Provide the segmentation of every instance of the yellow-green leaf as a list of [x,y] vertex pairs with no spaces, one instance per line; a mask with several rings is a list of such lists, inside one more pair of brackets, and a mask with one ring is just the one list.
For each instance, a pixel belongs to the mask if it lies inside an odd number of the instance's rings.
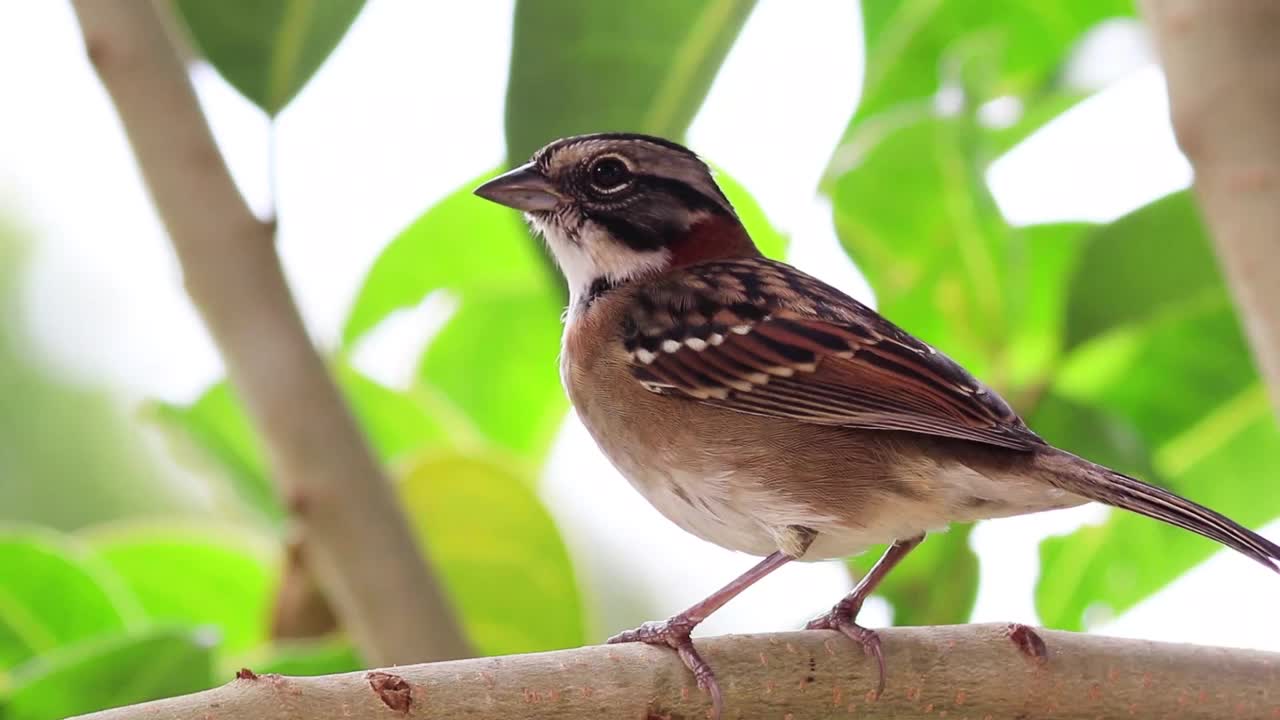
[[407,512],[436,569],[441,575],[472,642],[485,654],[506,654],[577,646],[583,642],[583,611],[569,557],[555,524],[531,488],[531,482],[513,469],[487,458],[453,453],[432,453],[413,464],[401,481],[401,494]]

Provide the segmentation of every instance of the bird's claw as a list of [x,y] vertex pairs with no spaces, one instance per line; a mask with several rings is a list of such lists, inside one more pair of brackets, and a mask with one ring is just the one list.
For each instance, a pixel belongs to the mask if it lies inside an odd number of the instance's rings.
[[698,688],[708,693],[712,701],[712,711],[711,720],[717,720],[721,717],[723,706],[722,692],[710,666],[697,651],[691,640],[691,633],[696,623],[681,615],[677,615],[665,621],[657,621],[647,622],[632,630],[625,631],[609,638],[606,642],[612,644],[635,642],[664,646],[675,650],[688,670],[694,675]]
[[813,630],[823,629],[836,630],[860,645],[865,653],[875,658],[878,668],[878,682],[876,692],[876,698],[883,696],[886,680],[886,666],[878,633],[873,630],[858,625],[855,621],[856,616],[861,607],[861,603],[850,603],[840,602],[830,611],[806,623],[806,629]]

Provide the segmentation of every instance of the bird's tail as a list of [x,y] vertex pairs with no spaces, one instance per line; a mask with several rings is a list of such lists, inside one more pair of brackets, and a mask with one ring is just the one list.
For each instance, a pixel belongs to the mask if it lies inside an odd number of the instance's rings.
[[1077,495],[1109,505],[1138,513],[1196,533],[1219,542],[1266,566],[1273,571],[1280,572],[1280,546],[1221,514],[1163,489],[1056,449],[1042,454],[1037,460],[1046,473],[1046,479],[1057,487]]

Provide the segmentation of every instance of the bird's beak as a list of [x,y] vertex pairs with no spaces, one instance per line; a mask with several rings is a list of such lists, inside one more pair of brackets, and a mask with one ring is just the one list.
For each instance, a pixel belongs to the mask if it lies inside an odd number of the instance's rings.
[[523,211],[545,211],[554,209],[564,199],[554,186],[531,162],[496,177],[476,188],[474,194],[490,201]]

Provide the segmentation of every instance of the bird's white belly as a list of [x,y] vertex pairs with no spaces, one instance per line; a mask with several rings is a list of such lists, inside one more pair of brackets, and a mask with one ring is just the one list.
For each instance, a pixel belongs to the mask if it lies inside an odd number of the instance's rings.
[[[994,482],[961,465],[936,468],[930,485],[951,490],[954,497],[940,502],[923,502],[903,496],[885,495],[863,525],[853,526],[837,517],[768,490],[767,485],[752,477],[749,469],[732,471],[713,469],[700,472],[637,462],[623,453],[616,455],[605,450],[625,477],[666,518],[693,535],[725,548],[761,556],[786,548],[786,534],[791,526],[802,526],[818,533],[801,559],[811,561],[856,556],[872,546],[945,530],[952,523],[1045,509],[1044,505],[997,513],[968,516],[955,504],[975,490]],[[1007,479],[999,487],[1007,497],[1017,494],[1017,486]],[[1077,503],[1054,496],[1058,507]]]
[[695,475],[680,470],[656,471],[652,468],[639,470],[633,472],[623,471],[628,480],[662,515],[689,533],[725,548],[765,556],[778,548],[775,537],[766,520],[754,512],[755,506],[733,490],[733,479],[729,474]]
[[850,528],[835,517],[815,510],[811,505],[797,503],[770,491],[744,471],[694,473],[681,469],[642,467],[620,458],[614,462],[635,488],[666,518],[691,534],[727,549],[763,556],[787,547],[788,534],[797,525],[818,533],[801,559],[818,560],[848,557],[859,554],[871,546],[917,535],[925,530],[946,527],[944,522],[933,528],[916,528],[911,522],[920,518],[908,517],[908,523],[895,522],[891,516],[866,528]]

